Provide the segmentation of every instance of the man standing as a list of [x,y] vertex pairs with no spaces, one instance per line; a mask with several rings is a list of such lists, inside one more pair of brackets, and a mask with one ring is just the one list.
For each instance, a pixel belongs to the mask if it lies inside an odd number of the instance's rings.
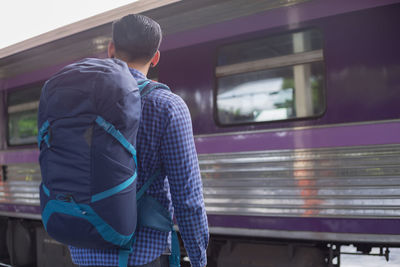
[[[137,138],[138,164],[138,178],[137,185],[139,190],[144,183],[157,169],[161,169],[161,173],[148,189],[146,193],[160,202],[170,213],[175,215],[183,241],[193,267],[206,267],[206,250],[208,243],[209,234],[202,192],[202,186],[197,157],[193,138],[191,118],[187,107],[182,99],[168,90],[156,89],[142,99],[142,115]],[[138,80],[145,79],[150,67],[154,67],[158,64],[160,57],[159,47],[161,42],[162,33],[159,24],[146,16],[130,14],[114,22],[112,38],[108,48],[108,57],[117,58],[127,63],[134,78]],[[171,233],[162,232],[149,228],[143,227],[137,229],[133,252],[129,258],[129,266],[169,267],[168,258],[171,247]],[[110,250],[88,249],[70,247],[71,254],[73,261],[81,266],[118,266],[118,250]]]

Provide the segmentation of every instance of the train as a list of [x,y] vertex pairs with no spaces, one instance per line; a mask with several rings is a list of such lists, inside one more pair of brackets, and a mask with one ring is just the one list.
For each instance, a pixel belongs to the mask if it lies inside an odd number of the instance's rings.
[[[36,139],[37,131],[37,111],[41,88],[44,82],[65,65],[86,57],[104,58],[111,35],[111,21],[129,13],[141,13],[158,21],[164,33],[159,66],[150,72],[149,77],[169,85],[173,91],[184,99],[190,110],[203,184],[203,190],[210,231],[210,242],[208,250],[208,266],[297,266],[340,266],[340,246],[353,243],[363,254],[368,254],[372,247],[380,247],[383,255],[388,256],[383,249],[400,246],[400,37],[400,0],[216,0],[212,1],[178,0],[159,1],[150,0],[138,2],[74,23],[0,50],[0,162],[1,168],[0,191],[0,258],[14,266],[74,266],[68,256],[68,249],[52,239],[46,234],[40,221],[39,186],[41,180]],[[182,262],[187,265],[188,258],[183,255]]]

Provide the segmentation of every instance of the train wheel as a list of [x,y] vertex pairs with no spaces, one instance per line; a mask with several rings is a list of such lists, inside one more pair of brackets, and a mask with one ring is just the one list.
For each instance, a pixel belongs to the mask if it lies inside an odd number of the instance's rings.
[[35,233],[35,229],[30,223],[25,221],[9,219],[8,223],[7,234],[7,246],[12,266],[25,267],[36,267],[36,254]]

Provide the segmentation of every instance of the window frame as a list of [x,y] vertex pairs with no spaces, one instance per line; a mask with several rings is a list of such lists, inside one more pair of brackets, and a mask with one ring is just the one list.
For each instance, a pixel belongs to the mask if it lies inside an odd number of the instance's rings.
[[[246,126],[267,125],[285,122],[304,121],[316,120],[324,116],[327,110],[327,94],[326,89],[327,77],[325,55],[325,40],[323,32],[321,28],[314,26],[310,27],[307,27],[283,31],[278,31],[271,33],[264,32],[260,34],[254,35],[248,38],[235,38],[231,41],[225,42],[217,46],[215,55],[214,66],[214,77],[213,100],[213,116],[216,126],[223,128],[228,128]],[[310,64],[314,62],[321,62],[323,67],[322,73],[323,77],[321,92],[324,108],[321,113],[305,117],[299,117],[276,120],[264,121],[256,121],[233,123],[225,124],[220,122],[218,114],[217,95],[218,97],[218,79],[222,77],[265,70],[270,70],[287,67],[291,67],[304,64]],[[321,45],[322,45],[321,49],[307,52],[297,53],[300,55],[293,54],[257,60],[248,62],[236,63],[223,66],[218,66],[218,59],[221,49],[226,46],[234,44],[239,44],[258,40],[262,38],[272,37],[303,32],[314,30],[319,32],[322,40]],[[281,65],[277,64],[272,64],[268,67],[261,68],[256,64],[255,68],[250,70],[224,75],[217,75],[218,68],[222,72],[229,67],[236,65],[241,67],[247,64],[256,63],[265,63],[267,61],[274,61],[282,58],[287,59],[292,57],[295,58],[295,64],[285,64]],[[304,62],[299,61],[302,55],[306,54],[311,60],[317,56],[317,54],[313,52],[317,50],[321,60],[316,60]],[[231,71],[235,72],[236,70]]]

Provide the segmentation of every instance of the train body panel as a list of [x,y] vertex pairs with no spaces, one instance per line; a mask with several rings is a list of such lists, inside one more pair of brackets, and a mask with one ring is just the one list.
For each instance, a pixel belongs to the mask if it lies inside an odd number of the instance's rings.
[[[331,1],[313,0],[273,6],[256,12],[257,5],[216,18],[206,5],[200,9],[211,17],[209,22],[195,20],[201,16],[189,8],[182,16],[160,17],[161,26],[166,25],[167,33],[162,48],[162,57],[157,76],[158,80],[167,84],[188,103],[192,118],[196,144],[204,188],[204,195],[211,233],[220,235],[288,239],[400,245],[400,119],[400,79],[400,39],[397,34],[400,23],[400,1]],[[238,116],[232,111],[227,117],[220,107],[224,105],[245,108],[235,102],[236,92],[227,97],[223,84],[250,79],[243,76],[256,71],[261,79],[280,79],[284,82],[294,81],[297,89],[303,82],[295,82],[297,78],[315,74],[319,92],[315,100],[319,107],[304,113],[292,111],[296,103],[291,103],[285,114],[275,106],[279,119],[267,120],[269,110],[257,110]],[[37,162],[39,153],[34,144],[10,145],[8,125],[0,125],[2,178],[0,185],[0,216],[33,219],[40,219],[38,188],[41,178]],[[10,94],[41,83],[65,65],[83,56],[105,57],[105,50],[84,46],[85,55],[76,52],[83,41],[69,45],[77,36],[54,41],[66,46],[49,51],[57,59],[53,64],[51,55],[37,66],[32,62],[19,73],[17,69],[19,59],[6,58],[2,66],[11,65],[10,75],[0,73],[0,90],[3,104],[8,102]],[[268,44],[280,39],[289,40],[296,47],[295,39],[310,50],[301,50],[301,57],[283,52],[278,56],[280,61],[266,56],[261,67],[259,59],[252,59],[251,64],[236,62],[237,58],[225,58],[224,51],[260,41]],[[109,40],[109,23],[84,36],[86,41],[101,40],[102,44]],[[9,114],[30,105],[36,105],[38,99],[33,99],[26,105],[9,105],[1,110],[2,122],[10,122]],[[280,96],[295,102],[300,101],[291,87],[291,100],[284,93]],[[177,25],[176,20],[193,17],[188,25]],[[56,53],[64,50],[74,54],[57,57]],[[244,1],[225,1],[233,6]],[[284,77],[268,71],[293,75]],[[41,59],[40,50],[33,58]],[[224,0],[220,3],[220,11],[224,8]],[[308,40],[308,36],[317,36]]]

